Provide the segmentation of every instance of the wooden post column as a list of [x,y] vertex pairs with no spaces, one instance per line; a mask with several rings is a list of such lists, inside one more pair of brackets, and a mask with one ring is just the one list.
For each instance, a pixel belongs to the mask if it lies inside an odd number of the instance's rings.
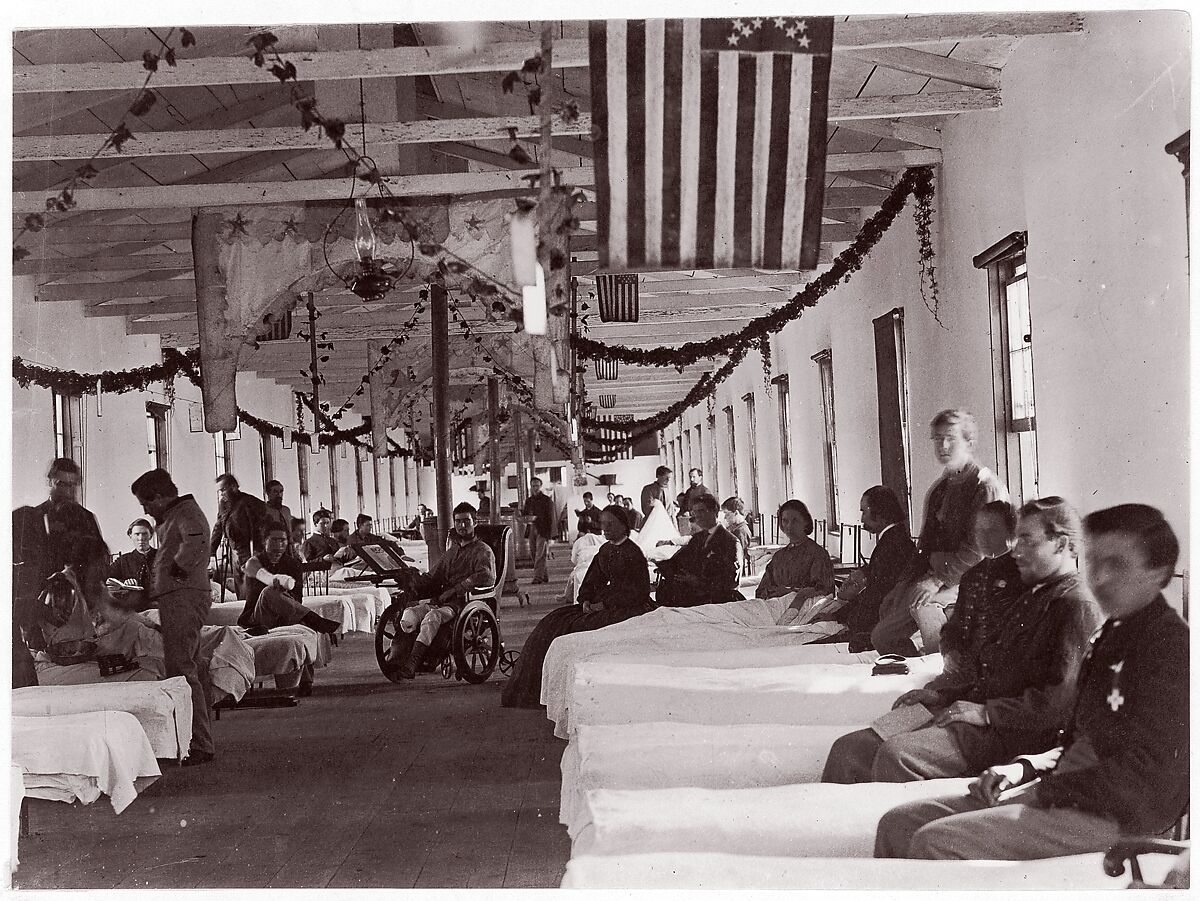
[[230,334],[227,322],[224,278],[221,272],[218,241],[223,222],[222,211],[215,209],[198,209],[193,215],[191,233],[202,376],[203,380],[202,395],[205,429],[209,432],[234,431],[237,427],[237,406],[235,389],[239,344]]
[[500,523],[500,514],[502,482],[502,467],[501,463],[498,416],[499,410],[499,383],[497,378],[491,376],[488,380],[488,416],[490,492],[492,497],[490,523]]
[[[435,284],[431,286],[431,328],[434,424],[436,492],[436,506],[438,526],[438,544],[436,555],[439,559],[449,534],[452,508],[450,465],[451,461],[450,416],[448,407],[449,371],[448,323],[449,317],[447,290],[443,287]],[[431,553],[430,566],[435,565],[436,561]]]

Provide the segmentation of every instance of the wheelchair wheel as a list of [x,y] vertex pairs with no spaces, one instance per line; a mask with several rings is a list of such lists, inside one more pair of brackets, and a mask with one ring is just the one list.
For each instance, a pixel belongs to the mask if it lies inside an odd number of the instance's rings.
[[499,661],[501,645],[497,619],[489,607],[481,603],[465,610],[456,623],[452,650],[456,671],[466,682],[478,684],[487,680],[495,669]]
[[[387,679],[393,682],[401,682],[400,670],[411,649],[413,638],[400,631],[400,619],[404,609],[402,605],[392,603],[381,615],[375,630],[375,652],[378,666]],[[399,634],[401,653],[394,662],[388,662],[386,654]]]
[[515,667],[518,659],[520,655],[520,651],[510,650],[502,651],[498,665],[502,674],[506,675],[510,674]]

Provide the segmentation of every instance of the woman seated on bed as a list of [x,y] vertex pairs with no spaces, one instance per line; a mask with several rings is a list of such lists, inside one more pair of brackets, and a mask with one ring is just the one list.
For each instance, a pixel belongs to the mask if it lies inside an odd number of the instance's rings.
[[827,551],[809,537],[814,527],[814,521],[806,505],[798,499],[790,499],[778,508],[779,527],[789,540],[789,544],[776,552],[769,562],[756,592],[756,598],[765,599],[796,592],[798,602],[812,597],[831,594],[834,590],[834,574],[832,561]]
[[561,635],[598,629],[653,610],[651,601],[648,564],[641,550],[629,537],[631,519],[630,512],[614,504],[605,508],[601,515],[601,528],[607,541],[596,554],[579,589],[578,604],[553,611],[540,621],[528,637],[514,671],[502,691],[502,707],[539,708],[544,659],[552,641]]

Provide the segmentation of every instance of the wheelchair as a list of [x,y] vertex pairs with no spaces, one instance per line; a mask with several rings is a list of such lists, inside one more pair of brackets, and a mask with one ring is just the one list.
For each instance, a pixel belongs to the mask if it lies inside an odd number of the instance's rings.
[[[475,534],[492,549],[495,556],[497,576],[495,585],[471,591],[464,607],[455,619],[440,628],[417,674],[438,672],[446,679],[452,678],[472,684],[484,683],[498,667],[506,675],[515,664],[517,652],[506,650],[501,638],[498,617],[498,603],[502,592],[507,563],[510,527],[505,525],[478,524]],[[377,662],[384,676],[394,682],[401,682],[400,670],[416,640],[416,633],[404,633],[400,627],[401,616],[408,607],[418,603],[414,592],[401,585],[401,590],[393,594],[393,602],[381,615],[375,631],[375,650]],[[398,642],[400,652],[392,662],[386,658],[394,641]]]

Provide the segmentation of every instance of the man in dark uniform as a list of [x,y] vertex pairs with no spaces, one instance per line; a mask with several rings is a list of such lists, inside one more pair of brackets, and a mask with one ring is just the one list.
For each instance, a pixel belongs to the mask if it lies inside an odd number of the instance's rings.
[[702,470],[698,468],[693,468],[689,470],[689,487],[683,492],[684,498],[683,509],[690,509],[691,503],[695,498],[713,493],[703,484],[702,477]]
[[222,538],[226,539],[233,556],[236,592],[239,598],[245,600],[247,595],[243,570],[252,555],[263,550],[261,534],[268,515],[266,504],[260,499],[240,491],[239,483],[232,474],[226,473],[217,479],[220,502],[216,522],[213,528],[210,543],[210,551],[213,556],[217,554]]
[[553,500],[547,495],[542,493],[542,480],[534,477],[530,484],[531,493],[527,500],[522,512],[524,516],[531,516],[536,519],[530,524],[529,533],[534,566],[532,584],[544,584],[549,581],[546,566],[548,544],[554,533],[554,522],[555,514]]
[[1072,709],[1056,748],[987,769],[963,794],[903,804],[884,815],[877,828],[875,857],[887,858],[1031,860],[1107,850],[1121,835],[1160,835],[1173,827],[1189,805],[1189,636],[1187,626],[1162,596],[1161,591],[1171,581],[1179,553],[1178,539],[1159,511],[1145,505],[1127,504],[1091,513],[1084,521],[1084,569],[1089,587],[1106,619],[1083,662]]
[[675,556],[658,564],[662,580],[655,595],[658,606],[692,606],[741,600],[742,596],[736,591],[740,571],[738,542],[718,521],[718,503],[712,495],[702,495],[694,500],[690,509],[697,530]]
[[[34,650],[44,647],[39,623],[39,598],[46,579],[55,573],[66,570],[82,592],[88,607],[95,611],[103,596],[103,581],[106,571],[107,548],[94,515],[75,500],[82,480],[79,466],[70,458],[58,458],[51,463],[48,473],[49,499],[38,506],[17,508],[13,513],[14,567],[13,601],[14,685],[37,683],[27,681],[33,664],[20,640],[22,636]],[[18,667],[22,669],[22,682],[15,681]]]
[[593,503],[593,496],[591,492],[583,492],[583,509],[576,511],[578,519],[578,534],[585,534],[598,533],[600,529],[600,510]]
[[123,593],[118,590],[109,591],[114,597],[114,602],[123,607],[140,610],[148,609],[152,582],[152,570],[156,549],[150,544],[154,533],[153,528],[148,520],[140,518],[134,520],[127,529],[127,535],[134,541],[134,549],[122,555],[109,566],[108,577],[124,583],[134,581],[141,587],[141,591],[133,590]]

